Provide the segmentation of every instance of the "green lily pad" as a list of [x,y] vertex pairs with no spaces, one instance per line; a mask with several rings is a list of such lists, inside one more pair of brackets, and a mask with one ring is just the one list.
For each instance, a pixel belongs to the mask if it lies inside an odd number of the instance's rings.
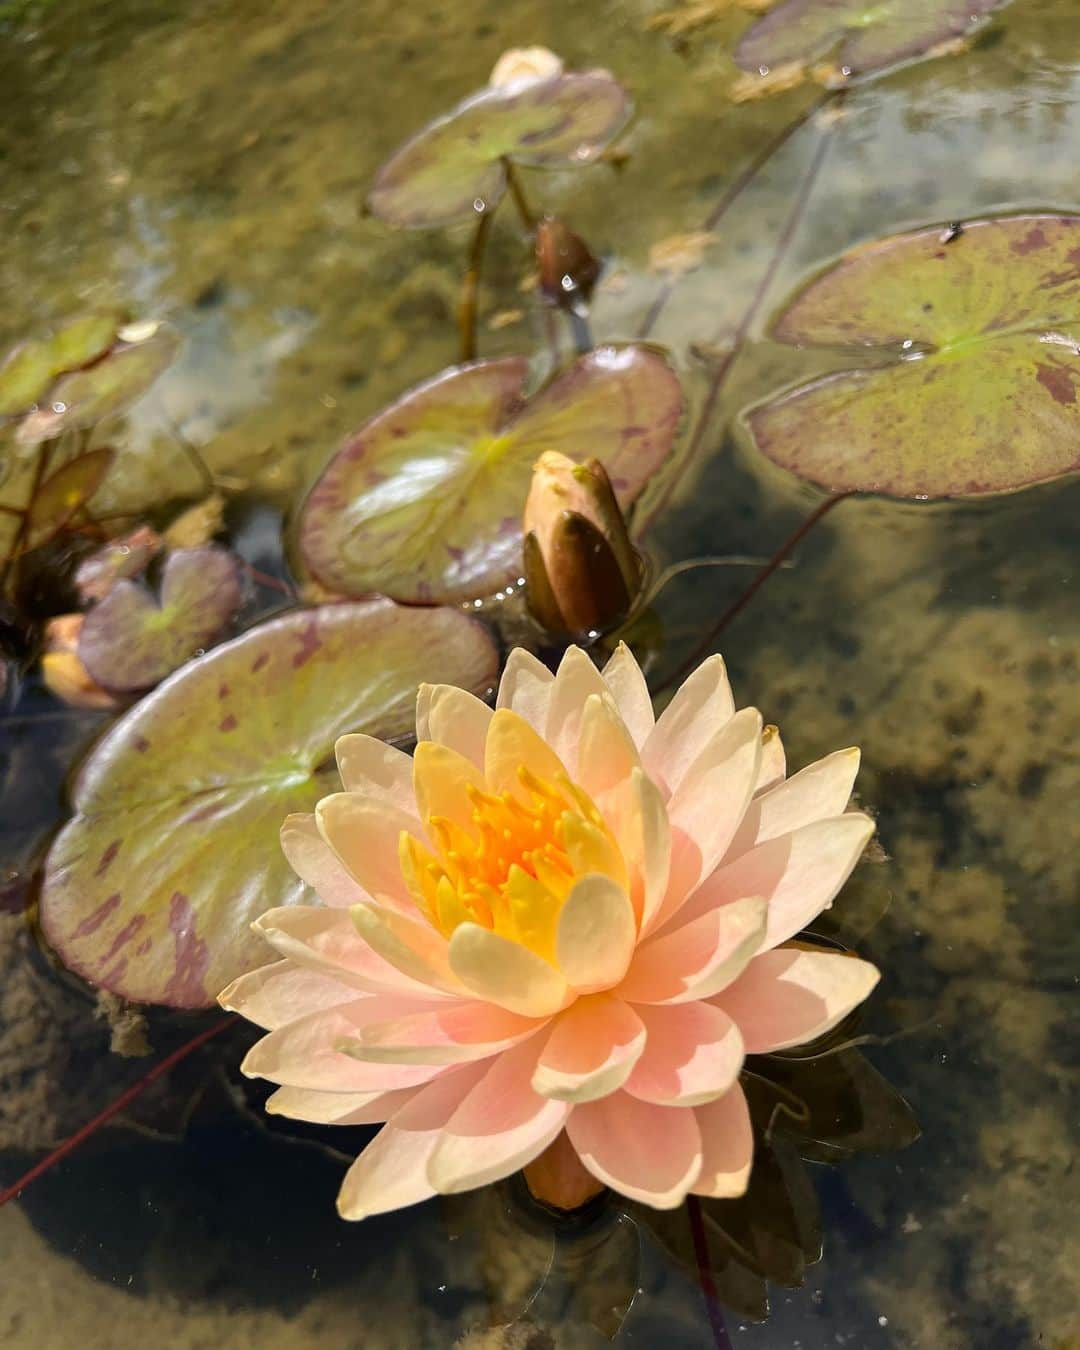
[[140,342],[119,344],[92,365],[61,376],[49,391],[46,405],[28,414],[19,425],[16,437],[21,444],[33,444],[59,436],[63,431],[84,429],[124,410],[139,398],[176,357],[180,344],[179,336],[170,329],[158,328],[151,336]]
[[302,507],[298,538],[305,563],[321,582],[341,594],[360,595],[378,592],[416,604],[485,596],[517,581],[522,567],[521,517],[535,461],[544,450],[559,450],[577,461],[594,456],[604,464],[621,507],[626,510],[668,454],[679,421],[683,401],[678,378],[660,355],[645,347],[601,348],[581,357],[530,399],[523,397],[528,362],[518,356],[452,368],[414,389],[368,422],[330,461]]
[[102,356],[114,343],[122,319],[115,313],[90,312],[65,321],[52,333],[23,342],[10,351],[0,367],[0,417],[13,416],[31,409],[47,391],[55,379],[65,372],[74,370]]
[[428,125],[398,150],[380,169],[368,201],[371,212],[392,224],[407,227],[443,226],[474,218],[477,210],[493,208],[506,188],[505,158],[524,165],[554,167],[592,162],[626,124],[633,108],[627,92],[610,75],[598,73],[570,73],[547,80],[486,89],[462,102],[452,112]]
[[111,449],[101,448],[83,453],[60,467],[41,484],[28,507],[23,552],[38,547],[54,537],[93,496],[99,488],[114,460],[114,453]]
[[233,555],[220,547],[210,546],[176,551],[169,556],[163,571],[159,604],[145,586],[134,580],[118,580],[105,598],[89,611],[80,631],[78,655],[95,682],[119,693],[150,688],[198,652],[223,630],[241,604],[242,588],[238,565]]
[[833,58],[844,76],[858,76],[921,58],[943,43],[966,36],[1010,0],[786,0],[759,19],[745,34],[735,50],[735,61],[742,70],[764,73],[782,64]]
[[1024,215],[902,234],[856,248],[799,293],[774,324],[773,335],[784,343],[874,350],[872,368],[848,370],[813,381],[749,410],[747,421],[758,446],[768,458],[805,479],[834,491],[855,490],[912,498],[993,494],[1056,478],[1080,467],[1080,216]]
[[381,601],[294,611],[263,624],[183,668],[123,716],[96,746],[74,781],[74,817],[57,836],[46,860],[39,910],[44,934],[66,964],[92,982],[133,1001],[184,1007],[206,1007],[230,980],[267,960],[265,942],[250,931],[250,923],[268,908],[301,902],[306,891],[282,856],[277,833],[286,814],[308,810],[336,785],[336,773],[327,769],[337,737],[356,730],[386,738],[406,735],[412,727],[418,683],[447,680],[483,695],[497,677],[497,654],[487,629],[456,610],[406,610]]

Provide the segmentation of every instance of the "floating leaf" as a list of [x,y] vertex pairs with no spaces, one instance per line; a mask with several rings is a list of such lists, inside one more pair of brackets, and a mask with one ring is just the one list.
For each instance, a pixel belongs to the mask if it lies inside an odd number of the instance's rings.
[[179,337],[174,331],[159,327],[146,340],[132,344],[120,344],[91,366],[62,376],[49,391],[48,406],[29,414],[19,425],[17,439],[23,444],[32,444],[59,436],[63,431],[84,429],[122,411],[132,404],[174,360],[179,349]]
[[447,115],[431,123],[400,148],[380,169],[368,201],[373,213],[392,224],[409,227],[442,226],[474,218],[478,209],[491,209],[501,198],[506,187],[505,159],[532,166],[583,164],[593,161],[628,121],[632,106],[626,91],[608,74],[599,72],[566,74],[549,80],[486,89],[464,101]]
[[417,684],[443,679],[482,694],[497,676],[497,657],[487,630],[456,610],[406,610],[379,601],[294,611],[257,627],[184,668],[136,705],[107,733],[81,769],[73,789],[74,816],[56,839],[46,861],[40,908],[43,931],[66,963],[86,978],[131,1000],[187,1007],[207,1006],[230,979],[267,960],[267,948],[248,925],[267,908],[299,902],[305,891],[281,855],[277,833],[287,813],[312,810],[316,800],[336,787],[336,775],[326,771],[335,740],[346,731],[362,731],[385,738],[405,735],[412,726]]
[[894,236],[853,250],[801,292],[774,323],[774,337],[786,343],[878,349],[873,368],[843,371],[801,386],[749,411],[749,424],[760,450],[782,467],[831,490],[861,490],[917,498],[998,493],[1059,477],[1080,466],[1080,216],[1031,215],[966,223],[959,231],[932,229]]
[[833,57],[842,76],[857,76],[923,57],[940,45],[968,35],[990,14],[1010,0],[787,0],[755,22],[736,47],[735,61],[743,70],[765,74],[773,68],[790,63],[806,63]]
[[28,507],[23,552],[37,548],[55,536],[98,490],[115,457],[112,449],[100,448],[80,455],[60,467],[41,484]]
[[117,580],[105,598],[88,612],[80,633],[78,655],[95,682],[113,691],[148,689],[185,662],[221,632],[240,605],[242,591],[237,561],[228,551],[211,545],[172,552],[164,566],[159,604],[144,585],[131,579]]
[[75,370],[98,358],[111,347],[116,337],[120,320],[115,313],[93,312],[66,320],[51,334],[31,339],[14,347],[0,366],[0,418],[28,411],[48,390],[55,379],[65,372]]
[[560,450],[576,461],[595,456],[605,465],[621,507],[626,510],[667,454],[683,406],[678,379],[660,355],[644,347],[601,348],[584,356],[526,402],[523,391],[528,362],[516,357],[453,368],[417,387],[372,419],[332,458],[302,508],[298,537],[304,560],[320,581],[335,591],[353,595],[380,592],[399,600],[422,603],[482,596],[514,582],[521,573],[521,517],[535,461],[544,450]]

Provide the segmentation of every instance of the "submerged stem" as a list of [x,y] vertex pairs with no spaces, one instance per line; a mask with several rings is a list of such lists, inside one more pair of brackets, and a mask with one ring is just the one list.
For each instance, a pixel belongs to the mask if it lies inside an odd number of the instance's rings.
[[536,219],[528,204],[519,178],[510,160],[504,156],[502,161],[508,189],[516,207],[523,226],[527,232],[531,233],[535,231],[536,225]]
[[732,1350],[731,1342],[726,1329],[712,1272],[707,1233],[705,1229],[698,1197],[691,1194],[686,1197],[686,1207],[698,1270],[699,1281],[706,1307],[716,1350]]
[[463,363],[475,359],[477,348],[477,304],[479,281],[484,253],[494,214],[494,209],[480,212],[469,255],[468,265],[463,279],[461,301],[459,311],[460,359]]

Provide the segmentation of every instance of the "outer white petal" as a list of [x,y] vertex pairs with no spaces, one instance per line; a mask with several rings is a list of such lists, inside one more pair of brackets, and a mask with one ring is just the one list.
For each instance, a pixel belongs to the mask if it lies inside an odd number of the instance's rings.
[[639,1100],[622,1091],[575,1107],[566,1125],[570,1141],[585,1167],[598,1179],[624,1195],[660,1209],[677,1208],[699,1176],[702,1163],[702,1139],[693,1109],[661,1106]]
[[655,723],[655,717],[652,701],[645,678],[629,647],[620,641],[614,653],[602,670],[603,677],[610,690],[625,724],[639,749],[644,745]]
[[272,1030],[301,1016],[356,999],[358,990],[316,971],[308,969],[289,960],[282,960],[240,976],[218,995],[218,1003],[227,1010],[236,1012],[262,1028]]
[[557,670],[549,706],[545,737],[552,745],[572,777],[576,777],[579,769],[578,747],[585,704],[591,694],[608,695],[608,688],[601,675],[588,655],[578,647],[572,646],[566,650]]
[[345,790],[384,801],[411,816],[417,815],[412,785],[412,758],[395,747],[368,735],[356,733],[340,736],[335,745],[335,756],[340,776]]
[[496,703],[496,709],[508,708],[522,717],[542,736],[546,732],[549,707],[554,685],[554,675],[534,656],[523,648],[514,648],[509,654],[500,683]]
[[[482,769],[486,734],[492,715],[492,709],[475,695],[451,685],[423,685],[418,699],[418,739],[435,741],[457,751]],[[419,734],[422,724],[424,734]]]
[[370,898],[366,891],[348,871],[318,831],[314,813],[295,813],[287,816],[281,826],[280,839],[283,852],[295,873],[315,891],[316,895],[327,905],[344,908]]
[[645,769],[665,794],[674,793],[690,765],[713,735],[735,713],[735,706],[722,657],[715,655],[706,659],[684,682],[657,721],[643,748],[642,758]]
[[749,807],[727,853],[729,861],[758,844],[815,821],[841,815],[847,807],[859,767],[860,753],[855,747],[835,752],[812,764],[755,798]]

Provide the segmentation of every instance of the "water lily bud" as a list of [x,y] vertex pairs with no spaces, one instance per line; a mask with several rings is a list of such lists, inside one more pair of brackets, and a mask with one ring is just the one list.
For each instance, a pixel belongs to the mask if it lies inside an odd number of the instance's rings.
[[510,49],[501,55],[491,73],[489,85],[497,88],[537,82],[555,78],[563,73],[564,63],[555,53],[544,47],[536,46],[522,49]]
[[85,616],[81,614],[67,614],[51,619],[45,629],[46,649],[41,660],[42,677],[47,688],[59,699],[70,706],[83,708],[114,709],[120,706],[118,701],[92,679],[78,655],[78,640]]
[[566,307],[589,298],[601,271],[601,263],[591,252],[585,242],[562,221],[548,215],[537,224],[535,247],[541,293],[551,303]]
[[596,458],[580,464],[557,452],[547,451],[537,460],[523,517],[524,543],[524,568],[529,606],[535,618],[550,632],[580,637],[610,629],[627,616],[640,587],[642,570],[606,472]]

